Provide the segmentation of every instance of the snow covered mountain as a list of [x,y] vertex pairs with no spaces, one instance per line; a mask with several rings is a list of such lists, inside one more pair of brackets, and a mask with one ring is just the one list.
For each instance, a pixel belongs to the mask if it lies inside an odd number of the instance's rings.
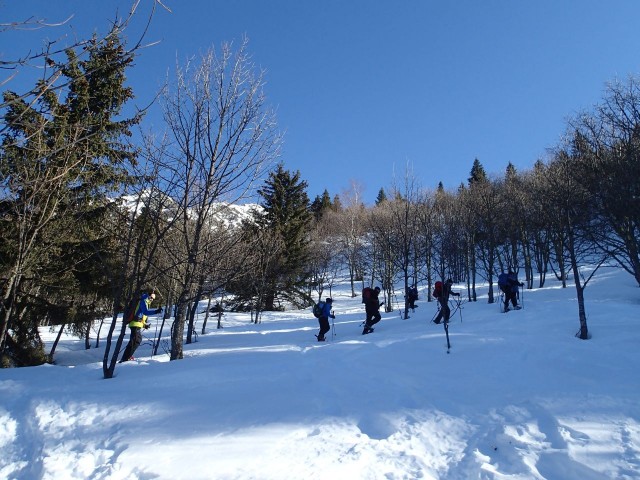
[[[239,226],[245,220],[250,220],[254,212],[263,210],[258,203],[237,204],[233,204],[226,202],[214,202],[211,207],[211,215],[214,222],[226,228]],[[148,204],[153,208],[162,208],[165,213],[170,217],[177,208],[173,202],[165,197],[161,202],[149,200],[149,192],[145,191],[138,195],[129,195],[120,197],[120,200],[125,208],[131,212],[135,211],[138,215]],[[162,207],[158,206],[162,202]]]

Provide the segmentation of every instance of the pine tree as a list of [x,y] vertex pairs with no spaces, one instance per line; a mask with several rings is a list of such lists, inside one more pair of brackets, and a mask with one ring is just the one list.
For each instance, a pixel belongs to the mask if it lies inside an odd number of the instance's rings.
[[380,205],[386,201],[387,199],[386,192],[385,194],[384,188],[380,188],[380,189],[377,196],[375,201],[375,205]]
[[333,205],[328,191],[325,189],[322,196],[316,196],[310,207],[310,209],[314,216],[316,220],[320,220],[325,213],[329,210],[333,210]]
[[488,177],[484,168],[480,161],[476,158],[473,164],[468,182],[470,186],[475,183],[487,181]]
[[265,310],[273,310],[276,305],[276,301],[283,298],[296,302],[301,299],[301,293],[307,281],[305,273],[308,257],[309,237],[308,232],[311,219],[311,214],[309,210],[309,201],[306,191],[307,183],[301,180],[299,171],[293,173],[286,171],[280,163],[275,171],[270,174],[264,186],[259,192],[263,199],[262,205],[264,212],[256,218],[259,226],[270,231],[278,236],[285,246],[281,251],[277,260],[277,267],[272,269],[264,306]]
[[310,210],[316,220],[320,220],[322,213],[322,200],[320,196],[316,196],[310,206]]
[[86,279],[101,283],[100,275],[87,275],[88,263],[97,263],[94,257],[101,235],[99,227],[108,209],[105,196],[128,180],[127,168],[133,160],[133,153],[122,140],[140,117],[117,120],[125,103],[134,96],[125,84],[124,70],[133,62],[133,54],[125,50],[118,26],[114,25],[110,34],[101,39],[95,37],[80,50],[67,49],[66,60],[58,64],[49,58],[48,66],[57,70],[48,79],[39,81],[32,98],[9,91],[4,93],[5,112],[3,117],[4,129],[0,154],[0,173],[7,188],[1,196],[0,228],[3,232],[0,250],[7,253],[0,264],[5,281],[0,309],[0,355],[8,354],[7,364],[28,365],[41,362],[44,357],[37,329],[44,318],[66,321],[74,315],[60,315],[55,312],[83,312],[83,302],[94,304],[96,295],[109,295],[109,291],[94,284],[94,292],[87,291]]

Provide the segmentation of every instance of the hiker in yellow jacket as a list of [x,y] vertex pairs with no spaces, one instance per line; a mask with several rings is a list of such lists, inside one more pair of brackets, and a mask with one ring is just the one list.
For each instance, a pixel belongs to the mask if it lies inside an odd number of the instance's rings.
[[143,294],[137,307],[134,314],[134,318],[130,321],[128,325],[131,331],[131,334],[129,342],[126,347],[120,363],[130,360],[134,360],[134,353],[142,341],[142,336],[141,329],[143,328],[148,329],[150,325],[146,321],[148,315],[155,315],[162,312],[162,308],[152,309],[150,307],[156,297],[155,292]]

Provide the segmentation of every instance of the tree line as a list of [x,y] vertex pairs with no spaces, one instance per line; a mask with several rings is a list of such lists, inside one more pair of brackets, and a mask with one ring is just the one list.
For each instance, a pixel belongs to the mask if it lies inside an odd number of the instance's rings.
[[[488,175],[478,159],[474,161],[467,182],[450,192],[440,183],[434,191],[423,188],[408,167],[403,177],[379,192],[374,206],[364,205],[358,185],[332,198],[328,191],[310,201],[305,180],[278,161],[281,143],[274,112],[265,101],[263,72],[253,64],[245,38],[237,47],[227,43],[177,67],[158,97],[165,123],[162,132],[142,132],[144,113],[127,108],[135,93],[126,85],[126,72],[131,68],[141,42],[128,47],[124,34],[129,19],[114,22],[107,34],[32,55],[31,60],[40,62],[43,73],[32,89],[16,93],[3,81],[0,168],[2,183],[0,202],[0,273],[3,285],[0,312],[0,353],[2,366],[26,366],[51,361],[55,346],[47,353],[38,333],[41,326],[69,329],[84,338],[88,349],[93,331],[97,348],[104,336],[103,375],[112,378],[127,329],[120,316],[127,316],[144,290],[155,289],[165,311],[160,329],[170,332],[170,360],[183,359],[183,347],[197,336],[198,305],[204,300],[226,301],[230,308],[251,312],[251,322],[259,323],[263,311],[310,306],[346,271],[355,297],[364,285],[380,284],[389,299],[404,295],[393,286],[425,285],[430,292],[435,281],[449,277],[466,285],[468,299],[477,301],[477,284],[488,284],[488,303],[495,302],[495,279],[502,270],[520,270],[528,288],[542,287],[550,274],[563,283],[574,280],[578,301],[579,338],[589,338],[584,300],[585,287],[600,265],[617,265],[632,274],[640,286],[640,95],[638,77],[608,84],[601,103],[569,120],[563,141],[528,171],[518,172],[510,163],[502,175]],[[255,196],[260,199],[250,215],[240,223],[229,223],[228,209]],[[22,58],[5,68],[16,69],[26,65]]]

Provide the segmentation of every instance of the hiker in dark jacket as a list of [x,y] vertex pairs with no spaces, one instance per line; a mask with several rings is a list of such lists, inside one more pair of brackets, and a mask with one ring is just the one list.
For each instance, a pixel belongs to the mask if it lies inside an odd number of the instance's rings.
[[503,271],[498,277],[498,285],[501,291],[506,295],[508,294],[511,289],[510,290],[509,283],[509,274]]
[[365,308],[366,316],[365,325],[362,334],[364,335],[372,332],[375,330],[371,327],[379,322],[381,318],[379,311],[381,304],[378,297],[381,290],[380,287],[375,287],[371,292],[370,297],[366,300],[365,304]]
[[505,292],[504,311],[505,312],[509,311],[509,303],[510,301],[514,309],[518,309],[522,308],[517,304],[517,299],[519,288],[523,286],[524,284],[518,281],[517,275],[514,271],[510,270],[507,277],[507,284],[503,291]]
[[148,329],[150,325],[147,322],[148,315],[154,315],[162,312],[162,308],[152,309],[150,307],[156,296],[154,291],[143,294],[135,310],[134,318],[130,321],[128,325],[131,331],[131,335],[120,362],[121,363],[131,360],[134,360],[134,353],[142,341],[142,336],[141,329],[143,328]]
[[335,318],[335,316],[332,312],[332,298],[327,297],[322,307],[321,315],[318,319],[320,328],[317,338],[319,342],[325,342],[325,335],[330,329],[329,318]]
[[418,291],[415,285],[411,287],[408,287],[406,293],[405,297],[406,297],[408,303],[408,307],[413,310],[415,309],[415,302],[418,298]]
[[437,316],[434,320],[434,323],[440,324],[443,318],[446,324],[449,320],[451,312],[450,308],[448,304],[450,295],[459,296],[460,294],[456,292],[452,292],[451,290],[453,282],[451,279],[447,279],[443,284],[442,291],[440,295],[436,297],[440,305],[440,309]]

